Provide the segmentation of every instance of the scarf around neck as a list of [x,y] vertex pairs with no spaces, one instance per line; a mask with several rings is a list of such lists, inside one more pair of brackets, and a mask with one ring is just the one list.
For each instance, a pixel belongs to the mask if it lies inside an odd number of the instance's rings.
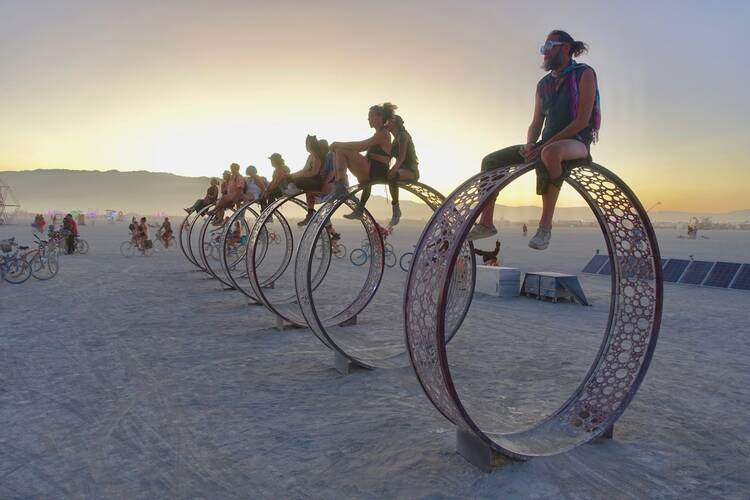
[[[568,85],[568,99],[571,119],[575,119],[577,116],[579,100],[578,79],[578,70],[583,71],[587,69],[593,69],[589,66],[571,59],[570,64],[557,74],[550,73],[549,85],[544,85],[542,91],[550,94],[558,89],[560,85],[567,81]],[[594,106],[592,112],[591,122],[593,139],[594,144],[598,141],[599,131],[601,124],[601,119],[600,96],[598,86],[595,75],[595,80],[596,90]]]

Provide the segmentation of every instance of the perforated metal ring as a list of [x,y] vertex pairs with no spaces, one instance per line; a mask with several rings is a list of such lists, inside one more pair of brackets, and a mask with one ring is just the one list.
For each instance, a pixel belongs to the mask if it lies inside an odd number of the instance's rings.
[[[294,287],[291,283],[287,290],[278,290],[277,284],[282,276],[286,273],[293,258],[294,252],[299,250],[299,245],[294,245],[294,237],[287,220],[280,209],[286,204],[294,204],[306,211],[306,204],[295,196],[283,196],[269,205],[259,216],[250,234],[246,257],[246,268],[253,295],[272,312],[284,320],[298,326],[308,326],[300,312]],[[267,228],[269,221],[274,219],[279,220],[284,234],[284,242],[285,246],[284,255],[273,273],[265,279],[258,276],[257,267],[266,252],[263,241],[267,247],[268,233]],[[313,283],[317,286],[324,278],[330,265],[331,256],[330,241],[326,240],[327,244],[318,245],[319,250],[314,272]],[[268,291],[273,286],[273,298]]]
[[566,402],[551,415],[522,432],[494,433],[480,429],[463,406],[451,377],[445,344],[449,280],[467,234],[484,207],[495,199],[493,195],[517,178],[532,169],[532,165],[515,165],[478,174],[458,187],[435,213],[420,237],[408,279],[405,306],[407,346],[416,375],[431,402],[447,419],[466,432],[472,433],[494,450],[514,459],[524,460],[534,456],[549,455],[562,452],[598,437],[618,419],[634,396],[646,373],[656,345],[661,318],[663,290],[661,263],[656,237],[646,212],[632,191],[615,175],[598,164],[574,168],[567,181],[586,201],[594,213],[605,238],[612,268],[609,318],[599,350],[585,378]]
[[199,217],[198,211],[193,211],[185,217],[180,225],[178,241],[182,252],[186,259],[192,264],[197,266],[195,260],[189,252],[189,232],[192,226]]
[[[360,366],[368,368],[407,366],[408,362],[403,344],[375,346],[371,344],[361,348],[352,343],[345,345],[338,341],[330,334],[329,329],[347,322],[365,309],[378,291],[383,276],[384,250],[382,237],[370,213],[365,208],[361,220],[366,232],[371,252],[369,272],[362,287],[353,300],[347,298],[341,303],[346,305],[336,314],[323,316],[318,313],[313,295],[313,256],[311,251],[327,233],[326,228],[333,214],[345,203],[354,210],[358,204],[351,196],[362,190],[365,186],[355,186],[349,191],[350,197],[335,199],[326,203],[317,211],[304,232],[295,267],[295,285],[301,310],[308,325],[323,343]],[[452,275],[447,309],[450,327],[447,342],[460,325],[470,306],[475,276],[475,263],[471,245],[467,243],[461,251],[462,268]],[[434,211],[440,206],[444,198],[441,194],[429,186],[417,182],[399,183],[399,187],[418,197]]]
[[215,205],[211,204],[198,211],[195,217],[189,227],[187,237],[187,247],[189,259],[192,263],[202,271],[207,272],[205,266],[200,259],[200,247],[202,246],[201,231],[204,224],[207,223],[210,217],[209,213],[214,209]]
[[[252,292],[247,273],[246,260],[246,254],[249,241],[249,236],[255,223],[260,215],[256,209],[260,207],[256,200],[244,204],[233,213],[224,229],[221,240],[221,246],[222,250],[221,259],[222,270],[231,287],[239,291],[251,300],[257,302],[257,298]],[[233,228],[238,221],[241,225],[241,240],[233,243],[230,238]],[[261,252],[258,262],[262,262],[265,252]],[[252,220],[248,221],[248,214]],[[262,247],[268,249],[267,244]],[[242,241],[243,236],[246,241]]]

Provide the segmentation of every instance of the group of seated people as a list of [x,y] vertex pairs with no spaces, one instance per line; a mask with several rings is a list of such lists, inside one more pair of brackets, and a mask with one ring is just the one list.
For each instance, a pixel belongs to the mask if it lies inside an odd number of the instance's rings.
[[350,171],[364,187],[357,208],[351,213],[343,216],[350,219],[360,218],[371,191],[370,184],[374,182],[387,182],[391,193],[393,214],[388,226],[394,226],[399,223],[401,215],[397,181],[415,181],[419,179],[418,161],[412,139],[405,128],[403,119],[395,114],[396,106],[390,103],[370,107],[368,115],[369,126],[376,131],[371,137],[361,141],[329,143],[312,135],[307,136],[305,142],[308,158],[304,168],[292,173],[281,154],[273,153],[269,158],[274,171],[270,182],[258,174],[256,167],[248,165],[243,178],[238,163],[232,163],[229,171],[225,171],[220,187],[218,179],[212,177],[206,196],[184,210],[189,214],[213,204],[214,225],[220,226],[226,223],[224,216],[224,210],[257,200],[263,209],[284,194],[291,195],[302,192],[306,194],[307,216],[297,224],[302,227],[312,219],[315,205],[326,194],[336,197],[347,195],[346,172]]

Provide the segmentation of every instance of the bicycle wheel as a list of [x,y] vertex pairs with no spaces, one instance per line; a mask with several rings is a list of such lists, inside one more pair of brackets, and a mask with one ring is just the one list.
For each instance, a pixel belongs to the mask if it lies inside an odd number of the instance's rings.
[[48,280],[56,276],[59,270],[59,260],[56,253],[37,253],[31,261],[30,263],[32,276],[39,280]]
[[363,250],[358,248],[354,250],[350,253],[350,260],[355,266],[360,266],[366,263],[368,259],[367,253]]
[[8,283],[15,284],[20,284],[31,278],[31,267],[25,259],[18,258],[13,262],[6,264],[4,278]]
[[342,244],[338,243],[334,248],[333,246],[333,252],[334,256],[340,259],[345,257],[347,252],[347,251],[346,247]]
[[413,252],[408,252],[403,254],[399,260],[399,265],[401,269],[405,272],[409,272],[412,262],[413,256]]
[[384,262],[387,267],[391,268],[395,266],[397,262],[397,259],[395,253],[391,251],[386,251],[384,255]]
[[120,246],[120,250],[121,254],[125,257],[130,257],[134,256],[136,251],[136,247],[132,241],[124,241]]
[[89,245],[87,241],[82,239],[77,239],[76,242],[75,247],[75,251],[80,254],[85,254],[87,253],[89,249]]

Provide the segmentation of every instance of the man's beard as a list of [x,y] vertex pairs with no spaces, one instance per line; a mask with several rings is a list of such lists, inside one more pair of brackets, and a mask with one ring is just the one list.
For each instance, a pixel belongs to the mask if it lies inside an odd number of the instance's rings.
[[545,60],[541,68],[546,71],[551,71],[557,69],[562,65],[563,59],[563,54],[559,51],[558,54],[552,58]]

